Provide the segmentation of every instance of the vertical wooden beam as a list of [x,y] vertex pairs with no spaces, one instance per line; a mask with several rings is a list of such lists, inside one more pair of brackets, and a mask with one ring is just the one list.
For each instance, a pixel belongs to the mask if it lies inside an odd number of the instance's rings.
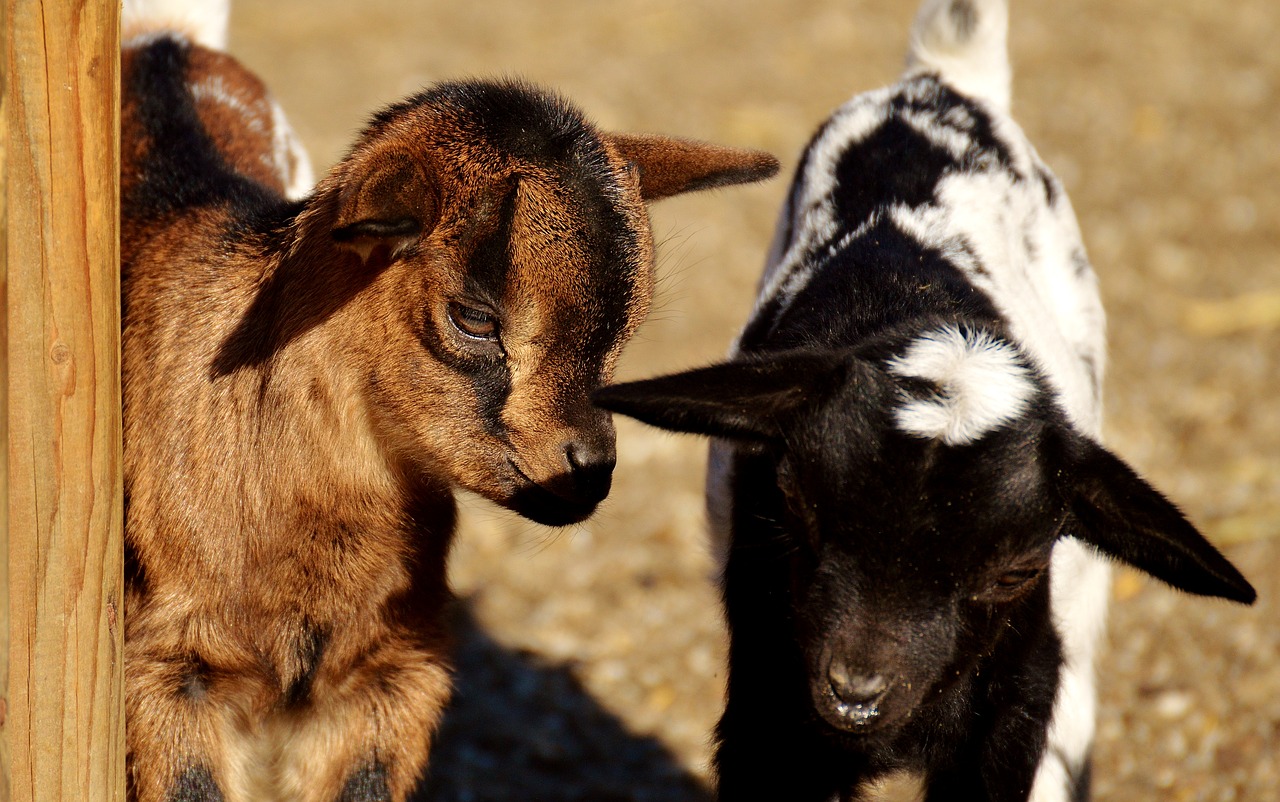
[[8,217],[7,213],[8,177],[7,149],[10,75],[7,38],[11,28],[8,1],[0,3],[0,32],[5,32],[6,42],[0,45],[0,102],[0,442],[5,446],[0,452],[0,489],[4,494],[0,509],[0,802],[9,802],[11,797],[9,773],[10,757],[8,729],[6,723],[8,715],[9,636],[9,576],[8,491],[9,481],[8,458],[8,408],[7,267]]
[[0,145],[3,173],[3,326],[4,424],[7,428],[6,525],[0,539],[7,568],[7,614],[0,603],[0,631],[4,633],[0,682],[0,792],[13,802],[56,800],[124,800],[124,729],[122,695],[122,514],[119,359],[119,5],[118,0],[0,0],[4,130]]

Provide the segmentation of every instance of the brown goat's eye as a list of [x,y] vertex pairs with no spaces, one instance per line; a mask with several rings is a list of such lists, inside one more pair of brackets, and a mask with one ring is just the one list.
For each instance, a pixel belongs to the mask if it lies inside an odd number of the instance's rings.
[[464,335],[475,339],[488,340],[493,340],[497,338],[498,328],[497,318],[493,314],[458,303],[450,303],[448,309],[450,319],[454,326]]

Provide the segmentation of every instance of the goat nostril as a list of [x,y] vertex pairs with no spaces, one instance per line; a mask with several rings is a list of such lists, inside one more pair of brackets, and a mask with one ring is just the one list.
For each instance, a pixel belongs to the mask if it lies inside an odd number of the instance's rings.
[[887,689],[890,681],[882,674],[854,674],[840,660],[833,660],[828,669],[828,681],[835,696],[840,700],[849,704],[866,705],[879,699]]
[[580,442],[570,442],[564,448],[566,459],[572,473],[592,472],[601,471],[611,472],[615,466],[616,459],[612,448],[606,449],[596,448]]
[[612,448],[598,448],[586,443],[575,441],[565,445],[564,450],[566,461],[577,492],[583,496],[600,499],[607,495],[611,485],[611,478],[616,462],[616,458]]

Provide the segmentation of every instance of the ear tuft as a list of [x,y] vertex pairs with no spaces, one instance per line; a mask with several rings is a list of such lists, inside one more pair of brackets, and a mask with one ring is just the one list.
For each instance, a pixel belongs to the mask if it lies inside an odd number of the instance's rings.
[[343,180],[337,203],[338,209],[332,232],[334,241],[358,254],[367,262],[372,252],[380,246],[386,246],[392,258],[433,226],[438,211],[435,191],[418,161],[398,147],[385,146],[354,157]]
[[606,135],[623,157],[636,165],[639,171],[642,198],[650,201],[678,194],[717,187],[761,181],[778,173],[779,162],[773,155],[760,151],[733,148],[664,136],[614,133]]

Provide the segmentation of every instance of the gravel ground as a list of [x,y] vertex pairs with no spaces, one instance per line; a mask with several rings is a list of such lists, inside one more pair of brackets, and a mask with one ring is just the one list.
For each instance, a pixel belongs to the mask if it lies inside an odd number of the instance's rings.
[[[1280,412],[1280,170],[1280,5],[1273,0],[1032,0],[1015,3],[1011,34],[1016,114],[1071,193],[1109,308],[1112,363],[1107,388],[1109,443],[1181,504],[1256,584],[1261,600],[1251,609],[1185,597],[1129,572],[1118,574],[1107,651],[1100,666],[1103,704],[1096,754],[1097,800],[1280,800]],[[693,800],[706,798],[708,734],[721,704],[725,639],[703,535],[703,445],[621,421],[615,495],[592,521],[565,532],[540,528],[479,501],[467,500],[451,573],[460,598],[459,694],[433,759],[430,798],[438,800]],[[667,0],[420,3],[379,0],[245,0],[233,10],[232,50],[273,85],[321,170],[337,159],[370,110],[438,79],[515,74],[561,89],[607,128],[662,131],[773,150],[790,172],[813,127],[850,94],[892,81],[899,67],[913,3],[884,0]],[[786,180],[664,202],[653,209],[662,276],[657,310],[623,360],[622,379],[698,365],[721,356],[746,313]]]

